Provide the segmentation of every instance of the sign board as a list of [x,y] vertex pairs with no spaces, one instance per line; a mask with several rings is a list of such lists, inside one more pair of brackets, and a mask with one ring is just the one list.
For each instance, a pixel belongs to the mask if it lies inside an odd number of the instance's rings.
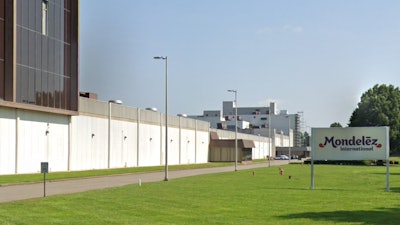
[[387,160],[389,156],[389,127],[349,127],[347,128],[313,128],[311,133],[312,139],[311,147],[312,149],[312,160]]
[[41,162],[41,173],[48,173],[48,162]]
[[312,156],[311,163],[311,189],[314,190],[314,160],[386,160],[386,191],[389,192],[389,127],[349,127],[347,128],[312,128],[311,135],[311,151]]

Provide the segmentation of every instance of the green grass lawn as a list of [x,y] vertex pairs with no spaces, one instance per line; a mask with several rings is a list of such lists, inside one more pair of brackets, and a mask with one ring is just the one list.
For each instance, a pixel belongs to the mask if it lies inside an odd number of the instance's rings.
[[[46,175],[46,180],[52,181],[56,180],[71,179],[87,177],[104,176],[121,174],[138,173],[149,172],[164,171],[165,166],[154,166],[150,167],[139,167],[121,168],[113,169],[91,170],[82,171],[62,172],[51,172]],[[4,175],[0,175],[0,186],[3,185],[22,183],[41,182],[43,181],[43,174],[39,173],[33,174]],[[176,165],[169,166],[169,170],[180,170],[189,169],[204,168],[222,166],[229,166],[234,164],[232,163],[207,163],[203,164]]]
[[278,167],[274,167],[198,176],[171,180],[167,182],[143,183],[142,186],[130,185],[122,187],[61,196],[53,196],[44,198],[0,204],[0,224],[367,224],[371,225],[390,224],[400,224],[400,167],[392,166],[390,170],[391,192],[385,192],[385,167],[369,166],[347,166],[315,165],[315,190],[310,190],[310,166],[297,164],[283,166],[285,173],[282,177],[278,172]]

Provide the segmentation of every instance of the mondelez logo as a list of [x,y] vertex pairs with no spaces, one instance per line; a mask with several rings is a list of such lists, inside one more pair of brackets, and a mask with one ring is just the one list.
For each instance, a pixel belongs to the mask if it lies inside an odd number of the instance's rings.
[[323,148],[326,146],[330,144],[333,148],[335,148],[343,146],[369,146],[371,147],[376,146],[377,148],[381,148],[383,144],[379,143],[378,144],[378,139],[373,138],[366,136],[364,136],[357,138],[353,135],[352,138],[346,139],[341,138],[339,139],[333,136],[331,137],[325,137],[325,139],[324,143],[320,143],[318,147]]

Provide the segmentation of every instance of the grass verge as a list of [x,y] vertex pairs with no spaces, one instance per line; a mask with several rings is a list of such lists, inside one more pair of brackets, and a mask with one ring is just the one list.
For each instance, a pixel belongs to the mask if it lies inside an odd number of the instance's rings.
[[391,192],[385,192],[385,167],[367,166],[349,166],[315,165],[315,190],[310,190],[310,166],[297,164],[283,166],[285,172],[284,176],[279,175],[277,167],[264,168],[198,176],[171,180],[167,182],[145,183],[140,186],[134,185],[69,195],[47,197],[45,198],[0,204],[0,224],[368,224],[372,225],[385,224],[398,224],[400,220],[400,178],[399,167],[391,167]]
[[[50,181],[66,179],[70,179],[88,177],[102,176],[122,174],[136,173],[147,172],[152,172],[163,171],[165,167],[163,166],[155,166],[151,167],[141,167],[121,168],[115,169],[93,170],[82,171],[62,172],[51,172],[46,175],[46,179]],[[28,174],[8,175],[4,175],[0,176],[0,186],[5,185],[22,183],[39,182],[43,182],[43,174],[37,173],[35,174]],[[234,163],[206,163],[204,164],[199,164],[177,165],[169,166],[168,169],[172,171],[177,170],[191,169],[224,166],[230,166]]]

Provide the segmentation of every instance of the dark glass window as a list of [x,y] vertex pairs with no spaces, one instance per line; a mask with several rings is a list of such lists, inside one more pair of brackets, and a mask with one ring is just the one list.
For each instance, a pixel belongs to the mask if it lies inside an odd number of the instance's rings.
[[54,101],[54,93],[55,89],[54,84],[54,79],[55,77],[51,74],[49,73],[47,77],[48,79],[47,85],[48,89],[48,105],[49,107],[53,107],[55,106]]
[[35,50],[36,63],[35,68],[38,68],[36,69],[41,70],[42,66],[42,39],[41,37],[42,35],[38,33],[36,33],[36,52]]
[[42,70],[43,70],[47,71],[48,69],[48,38],[46,36],[42,36],[42,49],[41,53],[42,57]]
[[5,2],[6,1],[2,0],[0,2],[0,19],[3,19],[4,21],[5,15],[5,9],[4,11]]
[[17,24],[22,24],[22,19],[23,13],[22,6],[22,2],[18,4],[17,5]]
[[22,29],[21,27],[17,27],[17,33],[20,35],[17,35],[17,44],[16,48],[17,54],[17,64],[22,64],[22,55],[21,57],[22,51]]
[[66,101],[65,86],[65,82],[66,84],[65,79],[67,78],[63,77],[60,80],[60,94],[61,108],[67,108],[66,105]]
[[53,72],[55,71],[54,67],[55,61],[55,43],[54,39],[50,38],[48,40],[48,70],[49,72]]
[[29,0],[28,2],[27,0],[28,9],[29,7],[29,15],[27,16],[28,18],[28,24],[27,24],[29,29],[35,30],[35,25],[36,21],[35,16],[36,18],[36,10],[35,3],[37,3],[33,0]]
[[4,61],[2,60],[0,60],[0,99],[4,99],[4,95],[5,95],[4,91],[5,87],[5,80],[4,82],[5,76],[4,77],[5,72],[4,69],[5,71]]
[[19,51],[21,59],[21,61],[20,63],[24,65],[28,65],[28,49],[29,37],[28,30],[26,29],[21,29],[21,41]]
[[71,1],[69,0],[64,0],[64,3],[65,9],[70,10],[71,10]]
[[60,78],[59,76],[54,76],[54,92],[55,106],[56,108],[60,108],[61,106],[61,97]]
[[70,22],[71,16],[69,11],[65,10],[64,15],[64,22],[65,20],[64,27],[64,40],[66,43],[70,43],[71,42],[70,33],[71,33]]
[[29,0],[19,0],[17,4],[21,4],[22,9],[22,13],[21,17],[22,19],[22,23],[21,25],[25,27],[28,27],[29,21]]
[[33,69],[28,69],[28,81],[27,79],[28,85],[27,102],[27,103],[31,104],[35,104],[35,70]]
[[[78,79],[77,68],[77,18],[73,18],[71,15],[77,17],[78,1],[72,0],[17,0],[17,48],[16,52],[17,64],[17,97],[16,95],[17,102],[44,106],[70,110],[77,110],[77,85]],[[0,52],[0,63],[2,56]],[[0,30],[1,28],[1,18],[0,20]]]
[[40,70],[37,70],[35,76],[35,99],[36,105],[43,105],[42,96],[43,95],[42,92],[42,75]]
[[21,67],[20,69],[20,73],[21,75],[19,79],[20,89],[21,93],[20,97],[20,101],[24,103],[28,103],[28,85],[29,81],[28,74],[28,69],[25,67]]
[[65,108],[71,108],[71,101],[69,101],[71,93],[71,79],[68,77],[64,77],[64,88],[65,102],[66,100],[65,104]]
[[4,20],[3,22],[0,18],[0,60],[4,60],[4,46],[5,42],[4,31]]
[[61,51],[61,47],[59,42],[55,42],[54,51],[54,69],[55,73],[60,74],[63,72],[61,71],[60,70],[60,64],[63,62],[60,62],[61,57],[60,56]]
[[56,14],[55,13],[55,9],[54,4],[49,4],[48,7],[48,25],[48,35],[54,37],[55,35],[55,18]]
[[36,65],[36,46],[36,34],[33,32],[28,32],[28,57],[29,67],[35,67]]
[[64,44],[64,75],[68,77],[71,76],[71,49],[70,45],[66,44]]
[[48,106],[49,106],[48,102],[49,100],[48,101],[49,96],[48,98],[47,80],[47,74],[46,72],[42,72],[41,79],[42,77],[42,105],[47,107]]
[[[35,27],[34,29],[37,33],[41,33],[42,31],[42,17],[38,16],[35,15]],[[43,0],[32,0],[35,1],[35,5],[34,5],[36,13],[41,12],[42,14],[42,5],[41,5]]]
[[61,9],[60,5],[55,5],[54,9],[55,13],[54,20],[54,35],[56,39],[60,40],[62,38],[61,35],[61,23],[63,19],[60,15],[63,15]]

